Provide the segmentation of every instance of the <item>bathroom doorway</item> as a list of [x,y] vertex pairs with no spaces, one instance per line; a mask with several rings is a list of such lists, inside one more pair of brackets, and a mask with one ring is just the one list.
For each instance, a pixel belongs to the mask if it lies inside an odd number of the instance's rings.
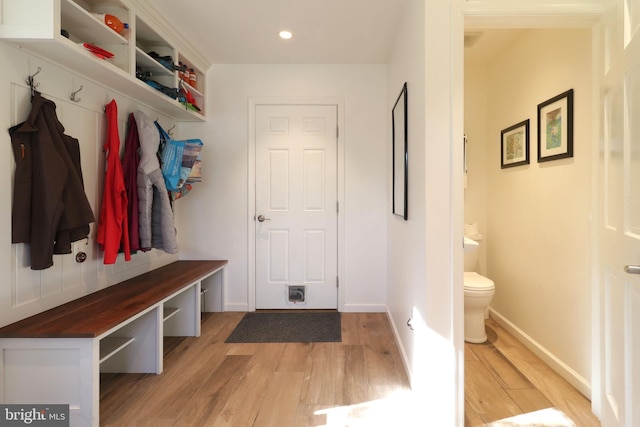
[[[552,162],[539,162],[537,157],[538,109],[540,104],[569,89],[580,95],[580,106],[576,100],[575,120],[591,124],[593,78],[590,72],[592,65],[592,29],[584,25],[579,28],[531,28],[531,20],[526,20],[528,28],[508,29],[482,28],[474,18],[474,24],[465,29],[465,134],[467,138],[467,172],[464,195],[465,223],[477,223],[484,238],[479,271],[494,281],[496,290],[491,310],[492,318],[520,340],[587,397],[591,398],[591,271],[581,268],[591,255],[585,242],[590,233],[591,159],[593,137],[591,126],[584,126],[574,140],[580,142],[580,152],[576,151],[573,157]],[[501,168],[501,130],[529,119],[529,163],[511,168]],[[577,247],[574,235],[585,236]]]

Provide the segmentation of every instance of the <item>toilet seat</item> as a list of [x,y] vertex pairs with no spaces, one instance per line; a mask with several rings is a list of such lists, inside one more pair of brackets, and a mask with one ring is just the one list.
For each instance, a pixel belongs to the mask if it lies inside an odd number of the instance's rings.
[[482,292],[493,291],[495,288],[494,282],[491,280],[481,275],[476,272],[464,272],[464,290],[474,292]]

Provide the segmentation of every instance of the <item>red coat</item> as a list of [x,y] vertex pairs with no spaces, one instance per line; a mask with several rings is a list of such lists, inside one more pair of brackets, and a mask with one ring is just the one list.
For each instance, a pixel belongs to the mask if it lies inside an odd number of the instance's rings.
[[128,204],[126,190],[124,182],[122,166],[119,155],[120,147],[117,118],[117,104],[113,99],[105,108],[107,120],[107,136],[104,148],[106,155],[106,169],[102,202],[99,219],[97,241],[104,249],[104,264],[115,264],[118,252],[122,248],[125,258],[128,262],[131,258],[128,229]]

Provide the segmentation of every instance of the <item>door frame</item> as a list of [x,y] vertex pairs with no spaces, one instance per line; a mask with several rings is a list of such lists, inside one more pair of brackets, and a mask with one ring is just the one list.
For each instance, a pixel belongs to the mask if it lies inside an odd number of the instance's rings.
[[338,277],[343,279],[339,281],[337,306],[339,311],[344,311],[346,282],[345,278],[345,190],[344,137],[345,133],[344,118],[344,99],[333,97],[251,97],[248,101],[248,169],[247,231],[248,262],[247,269],[248,273],[247,290],[249,311],[256,311],[256,279],[255,264],[256,258],[255,254],[256,246],[256,222],[254,218],[256,214],[256,207],[255,198],[256,194],[255,181],[256,156],[255,113],[257,106],[264,105],[272,106],[279,105],[285,105],[289,106],[298,105],[336,106],[337,110],[337,123],[339,130],[337,138],[337,198],[339,206],[337,221],[337,269]]
[[[592,412],[600,419],[602,404],[600,397],[602,376],[601,367],[599,326],[601,313],[601,295],[596,252],[598,243],[597,176],[598,136],[600,131],[599,96],[599,74],[597,74],[600,59],[597,54],[600,43],[597,32],[604,13],[603,2],[596,2],[577,0],[571,4],[560,6],[556,4],[552,7],[554,0],[531,0],[518,3],[513,3],[496,0],[482,0],[474,3],[458,2],[459,6],[454,12],[453,30],[456,34],[453,56],[454,70],[464,70],[464,53],[463,36],[465,30],[487,28],[521,28],[525,29],[564,28],[587,28],[592,30],[592,52],[595,56],[592,62],[592,95],[594,100],[591,148],[591,169],[592,173],[590,210],[591,222],[589,242],[592,248],[591,291],[592,316],[591,321],[591,381],[590,394]],[[459,419],[464,420],[464,392],[459,392],[457,410]],[[464,72],[454,75],[454,87],[464,87]],[[459,391],[464,390],[464,359],[460,358],[462,366],[459,373]],[[464,111],[464,95],[462,95],[461,106],[455,111],[462,115]],[[454,315],[461,318],[465,315],[459,308]],[[462,229],[462,223],[453,225]],[[455,164],[461,164],[463,159],[459,159]]]

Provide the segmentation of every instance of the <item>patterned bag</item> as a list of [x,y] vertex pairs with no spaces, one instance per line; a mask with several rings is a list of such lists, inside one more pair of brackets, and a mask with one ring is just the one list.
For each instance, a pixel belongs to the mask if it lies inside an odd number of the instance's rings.
[[199,158],[203,143],[200,139],[176,140],[172,139],[156,120],[155,124],[159,131],[161,140],[160,147],[161,170],[168,190],[174,192],[179,192],[187,181],[194,165]]

